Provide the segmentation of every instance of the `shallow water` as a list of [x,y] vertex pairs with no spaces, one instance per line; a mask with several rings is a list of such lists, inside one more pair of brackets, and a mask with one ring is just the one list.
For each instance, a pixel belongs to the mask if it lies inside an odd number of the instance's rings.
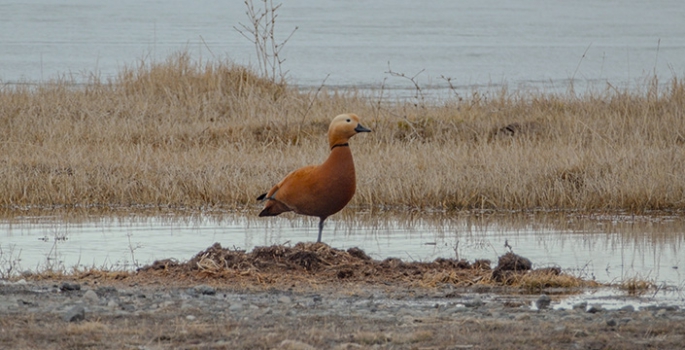
[[[663,79],[685,75],[685,3],[678,0],[635,1],[596,1],[552,2],[539,0],[487,1],[332,1],[287,0],[278,11],[276,35],[282,41],[294,27],[299,27],[281,53],[291,81],[305,87],[317,87],[328,77],[325,85],[348,88],[408,89],[406,96],[411,96],[413,85],[408,79],[393,77],[386,73],[389,69],[411,76],[423,71],[416,79],[427,90],[429,84],[447,86],[441,76],[449,77],[460,94],[475,88],[508,86],[514,89],[535,89],[547,91],[567,91],[571,79],[579,92],[591,86],[603,89],[608,83],[616,87],[643,86],[644,77],[655,75]],[[247,22],[243,1],[137,1],[95,2],[87,0],[0,2],[0,83],[47,81],[63,75],[84,82],[92,73],[105,79],[112,77],[125,65],[136,65],[141,58],[148,62],[163,60],[171,53],[186,49],[197,58],[212,60],[228,58],[242,64],[257,64],[253,45],[233,28]]]
[[[429,261],[439,258],[489,259],[496,262],[498,256],[508,252],[505,242],[516,253],[532,260],[535,267],[558,266],[575,275],[604,282],[619,281],[635,277],[649,280],[661,285],[683,287],[685,279],[681,272],[685,270],[685,218],[674,216],[582,216],[566,214],[529,215],[515,214],[446,216],[435,214],[400,215],[395,213],[355,213],[348,212],[327,220],[322,240],[335,248],[359,247],[376,260],[394,256],[407,261]],[[58,216],[17,217],[0,220],[0,261],[18,263],[17,270],[80,266],[130,269],[150,263],[158,259],[175,258],[183,262],[218,241],[224,247],[249,250],[257,246],[314,241],[317,234],[317,221],[297,217],[280,217],[264,219],[242,214],[200,214],[189,216],[168,215],[160,216],[141,215],[72,217]]]

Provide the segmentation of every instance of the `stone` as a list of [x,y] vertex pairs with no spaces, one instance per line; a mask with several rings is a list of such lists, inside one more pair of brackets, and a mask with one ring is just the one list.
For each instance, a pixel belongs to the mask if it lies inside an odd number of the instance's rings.
[[574,310],[586,311],[588,303],[585,301],[582,302],[577,304],[574,304],[572,308]]
[[99,298],[97,294],[92,290],[88,289],[90,290],[86,291],[82,297],[82,298],[84,301],[85,302],[92,305],[93,304],[98,304],[99,302]]
[[60,290],[63,291],[76,291],[81,289],[81,288],[80,284],[75,283],[63,282],[60,286]]
[[119,305],[120,309],[127,312],[132,312],[136,311],[136,308],[134,304],[132,303],[123,303]]
[[601,304],[593,304],[587,309],[587,313],[591,313],[592,314],[601,312],[604,310]]
[[64,321],[69,322],[77,322],[81,321],[85,319],[85,308],[81,305],[76,305],[71,308],[64,313],[62,317]]
[[216,294],[216,290],[213,287],[205,285],[198,285],[193,288],[196,293],[202,295],[214,295]]
[[550,306],[551,302],[551,298],[547,295],[543,294],[536,300],[535,304],[538,309],[538,310],[542,310],[546,309]]
[[99,287],[96,292],[99,296],[115,295],[118,294],[118,290],[115,287],[111,286],[105,286],[103,287]]
[[476,308],[481,306],[485,304],[484,303],[481,299],[481,298],[476,296],[473,300],[468,301],[464,301],[463,305],[464,304],[467,307],[473,308],[474,307]]
[[629,312],[633,312],[635,311],[635,307],[632,305],[625,305],[618,310],[620,311]]

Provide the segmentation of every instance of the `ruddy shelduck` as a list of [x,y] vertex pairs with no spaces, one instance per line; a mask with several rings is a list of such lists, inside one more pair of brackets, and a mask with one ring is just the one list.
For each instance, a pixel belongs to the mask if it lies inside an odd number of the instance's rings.
[[267,193],[260,195],[257,200],[266,200],[265,206],[258,216],[274,216],[286,212],[292,211],[298,214],[320,217],[319,229],[317,242],[321,242],[321,237],[325,219],[338,212],[346,206],[354,195],[356,188],[355,169],[352,155],[348,142],[351,137],[360,132],[370,132],[371,130],[361,125],[359,117],[354,114],[342,114],[335,117],[330,124],[328,131],[329,146],[331,151],[326,161],[319,166],[307,166],[296,170],[290,173]]

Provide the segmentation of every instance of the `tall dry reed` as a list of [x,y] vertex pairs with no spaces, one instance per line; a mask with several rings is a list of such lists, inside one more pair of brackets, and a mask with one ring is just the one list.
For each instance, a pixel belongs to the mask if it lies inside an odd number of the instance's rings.
[[610,90],[583,95],[510,92],[431,102],[411,100],[379,101],[378,94],[326,90],[305,92],[261,78],[248,69],[225,62],[199,64],[182,52],[161,63],[140,65],[123,70],[115,79],[106,82],[95,80],[81,87],[61,80],[34,86],[5,86],[0,89],[0,206],[9,210],[30,207],[77,207],[144,206],[246,208],[255,205],[255,197],[296,167],[323,161],[327,155],[326,129],[333,116],[345,112],[356,112],[374,133],[357,136],[351,142],[357,168],[358,191],[351,205],[359,207],[450,209],[486,208],[512,210],[539,209],[619,210],[685,209],[685,85],[675,77],[666,89],[647,81],[641,91]]

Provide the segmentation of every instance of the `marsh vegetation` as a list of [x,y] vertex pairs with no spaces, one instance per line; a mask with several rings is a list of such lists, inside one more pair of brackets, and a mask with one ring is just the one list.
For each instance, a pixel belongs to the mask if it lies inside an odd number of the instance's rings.
[[479,208],[509,210],[553,209],[646,211],[684,209],[685,184],[685,85],[676,77],[665,88],[654,79],[646,81],[641,90],[623,91],[608,87],[606,91],[559,94],[505,91],[435,100],[428,98],[393,100],[383,97],[383,91],[334,91],[324,87],[310,92],[260,77],[250,69],[227,62],[198,63],[182,52],[161,63],[144,63],[124,69],[115,80],[76,85],[66,81],[54,81],[36,86],[4,86],[0,88],[0,203],[5,210],[33,207],[76,207],[101,208],[128,206],[187,208],[192,207],[246,208],[253,206],[255,197],[292,169],[321,162],[327,156],[326,129],[332,117],[343,112],[356,112],[374,133],[351,144],[357,165],[358,191],[350,205],[369,209],[407,207],[435,210],[455,210]]

